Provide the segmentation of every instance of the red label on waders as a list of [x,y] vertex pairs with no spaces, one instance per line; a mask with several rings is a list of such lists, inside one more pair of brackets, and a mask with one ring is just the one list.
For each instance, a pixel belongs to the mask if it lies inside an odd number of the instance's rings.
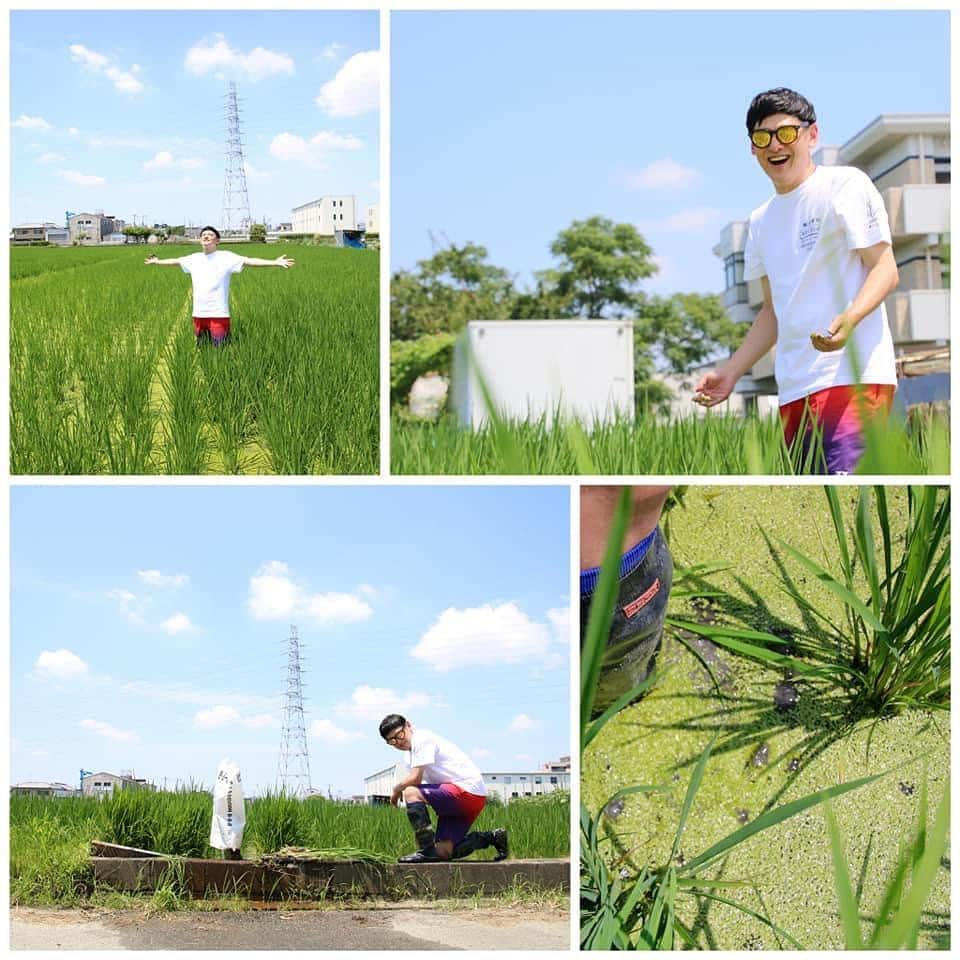
[[638,612],[660,591],[661,583],[658,577],[651,586],[645,592],[623,608],[623,613],[629,618],[633,616]]

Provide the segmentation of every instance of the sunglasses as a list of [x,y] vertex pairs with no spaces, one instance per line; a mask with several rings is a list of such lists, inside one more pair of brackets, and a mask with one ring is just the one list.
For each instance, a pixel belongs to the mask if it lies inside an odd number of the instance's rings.
[[389,736],[385,738],[387,744],[394,745],[402,739],[404,735],[404,728],[402,728]]
[[800,130],[810,126],[809,121],[795,125],[782,125],[774,131],[763,129],[754,130],[750,135],[751,143],[756,147],[762,149],[769,146],[775,136],[780,143],[784,145],[792,144],[798,139]]

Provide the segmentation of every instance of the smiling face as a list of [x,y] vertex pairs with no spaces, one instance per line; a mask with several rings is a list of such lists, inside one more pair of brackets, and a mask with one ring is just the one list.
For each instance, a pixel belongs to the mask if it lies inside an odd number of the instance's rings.
[[215,251],[219,242],[218,236],[212,230],[203,230],[200,235],[200,240],[203,252],[207,254]]
[[[788,144],[782,144],[776,135],[772,136],[768,146],[761,148],[751,145],[751,151],[764,171],[771,180],[778,195],[788,193],[801,184],[816,169],[811,155],[818,141],[818,126],[814,123],[800,129],[796,140]],[[773,134],[779,127],[800,125],[804,122],[794,116],[780,113],[768,116],[754,126],[754,130],[764,130]]]
[[411,744],[412,728],[408,721],[403,727],[393,730],[384,738],[387,743],[397,749],[403,751],[407,751],[411,749]]

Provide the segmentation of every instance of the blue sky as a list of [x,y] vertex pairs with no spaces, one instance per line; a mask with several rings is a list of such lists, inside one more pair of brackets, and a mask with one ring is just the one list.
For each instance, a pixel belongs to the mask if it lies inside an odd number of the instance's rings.
[[220,223],[224,174],[224,98],[231,80],[237,83],[246,147],[248,191],[252,217],[290,222],[292,207],[326,194],[355,194],[361,210],[379,199],[378,170],[378,12],[112,11],[15,11],[11,16],[12,223],[48,220],[63,225],[65,212],[104,210],[129,222]]
[[491,260],[529,283],[533,271],[553,264],[548,245],[573,221],[596,214],[637,225],[660,259],[661,272],[644,287],[652,292],[719,292],[723,286],[722,263],[710,252],[725,222],[744,218],[773,192],[750,153],[743,118],[756,92],[783,84],[799,90],[815,103],[823,144],[843,144],[881,113],[949,111],[949,18],[947,12],[637,12],[397,12],[391,23],[391,119],[392,269],[410,269],[432,253],[430,230],[438,244],[474,242],[487,246]]
[[275,784],[289,624],[297,624],[305,659],[306,719],[313,786],[345,795],[362,793],[363,778],[404,757],[381,743],[376,726],[386,713],[396,711],[460,744],[485,770],[532,769],[569,751],[569,495],[566,487],[113,486],[13,487],[11,498],[11,728],[11,782],[37,778],[77,784],[81,767],[92,772],[130,770],[159,784],[193,780],[212,784],[219,761],[227,755],[239,763],[248,794]]

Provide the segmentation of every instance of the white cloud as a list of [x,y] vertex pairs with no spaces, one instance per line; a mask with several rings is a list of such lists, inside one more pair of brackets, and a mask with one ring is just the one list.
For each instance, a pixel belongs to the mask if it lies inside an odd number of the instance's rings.
[[168,151],[160,151],[150,160],[146,161],[143,165],[145,170],[156,169],[162,169],[172,167],[174,162],[172,154]]
[[380,69],[380,52],[376,50],[362,52],[350,57],[340,69],[334,78],[323,86],[316,100],[317,105],[331,116],[342,117],[353,117],[377,110],[379,103]]
[[43,117],[34,117],[26,115],[20,115],[11,125],[16,128],[48,131],[53,128]]
[[205,159],[198,157],[188,157],[190,158],[185,158],[178,162],[183,169],[201,169],[205,164]]
[[34,665],[34,669],[38,675],[47,678],[60,678],[80,675],[88,672],[88,665],[80,658],[70,650],[63,648],[55,651],[43,650]]
[[81,186],[98,186],[106,183],[106,179],[101,176],[84,174],[77,171],[67,170],[58,170],[58,175],[69,182]]
[[521,762],[530,762],[532,758],[530,754],[521,753],[515,755],[514,759]]
[[514,733],[518,733],[532,729],[536,726],[534,722],[527,714],[520,714],[512,720],[509,726],[509,730]]
[[47,152],[42,154],[37,158],[37,162],[41,164],[53,163],[54,162],[59,162],[65,159],[63,155],[52,152]]
[[189,49],[184,62],[187,71],[199,77],[212,72],[226,72],[242,75],[252,83],[277,74],[293,74],[295,68],[294,61],[289,55],[257,47],[247,53],[232,48],[223,34],[215,34],[212,41],[202,41]]
[[141,71],[139,65],[134,64],[130,71],[124,71],[111,62],[109,57],[105,55],[90,49],[81,44],[72,44],[69,48],[72,59],[76,62],[95,73],[103,73],[113,84],[116,90],[123,93],[136,94],[143,90],[143,85],[135,75]]
[[321,131],[308,140],[296,134],[285,132],[276,135],[271,142],[269,149],[270,154],[278,159],[289,162],[299,162],[310,168],[322,168],[327,162],[330,154],[336,151],[363,149],[363,141],[352,135],[342,135],[328,131]]
[[493,756],[492,751],[486,748],[475,748],[469,752],[474,759],[480,760],[487,759]]
[[141,581],[151,586],[162,587],[172,587],[177,588],[186,585],[189,581],[189,575],[180,573],[178,574],[163,574],[160,570],[151,569],[149,570],[137,570],[137,576]]
[[350,717],[354,719],[373,722],[380,720],[389,713],[397,713],[402,714],[413,713],[431,706],[431,697],[425,693],[409,692],[401,695],[388,688],[376,688],[366,685],[361,685],[354,690],[349,702],[338,704],[335,709],[338,715]]
[[217,729],[229,726],[237,726],[249,729],[257,729],[279,725],[273,716],[264,714],[245,717],[233,706],[217,705],[208,709],[199,711],[194,715],[193,724],[194,729]]
[[120,730],[104,722],[92,719],[85,719],[80,722],[80,726],[85,729],[90,730],[102,737],[120,742],[129,743],[135,743],[139,742],[139,737],[132,732]]
[[119,689],[122,693],[138,699],[148,699],[163,703],[178,703],[202,706],[207,704],[227,701],[238,707],[261,710],[277,710],[279,698],[241,693],[235,690],[216,690],[194,687],[186,683],[158,683],[136,680],[121,684]]
[[67,131],[69,136],[77,136],[80,132],[78,128],[70,126]]
[[193,625],[188,616],[179,612],[161,623],[161,627],[170,635],[174,635],[194,629]]
[[261,181],[270,179],[271,175],[269,171],[262,171],[246,160],[244,162],[244,170],[247,181]]
[[721,211],[715,208],[693,208],[656,220],[641,221],[637,226],[641,231],[652,232],[682,232],[699,233],[711,227],[719,222],[721,218]]
[[314,722],[310,729],[310,735],[327,744],[342,744],[349,743],[364,739],[366,735],[361,732],[348,731],[338,727],[331,721],[327,719],[319,719]]
[[320,54],[321,57],[325,59],[338,59],[341,51],[344,49],[344,44],[333,42],[323,48]]
[[631,188],[641,190],[683,190],[690,187],[702,179],[702,174],[698,170],[678,164],[669,157],[653,162],[636,173],[627,174],[627,183]]
[[108,598],[116,601],[120,606],[122,611],[127,617],[130,622],[137,624],[143,624],[143,618],[137,609],[135,609],[138,599],[135,594],[127,590],[120,588],[115,588],[107,593]]
[[248,603],[251,614],[257,619],[267,620],[288,619],[295,615],[310,618],[320,625],[357,622],[369,619],[374,610],[357,594],[340,593],[310,594],[290,578],[288,565],[280,561],[271,561],[263,566],[250,580]]
[[506,603],[496,607],[490,605],[462,610],[452,608],[445,610],[411,651],[411,655],[427,663],[439,671],[447,671],[473,665],[513,664],[534,658],[542,658],[550,643],[549,630],[544,624],[533,622],[515,603]]
[[566,644],[571,640],[570,627],[570,606],[561,608],[554,608],[547,611],[547,618],[554,629],[554,639],[559,643]]

